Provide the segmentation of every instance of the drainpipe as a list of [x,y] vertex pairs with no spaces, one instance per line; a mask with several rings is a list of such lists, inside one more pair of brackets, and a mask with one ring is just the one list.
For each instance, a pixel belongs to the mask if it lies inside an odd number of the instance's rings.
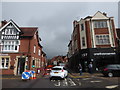
[[30,52],[30,38],[29,40],[28,51],[28,70],[30,70],[30,54],[29,56]]

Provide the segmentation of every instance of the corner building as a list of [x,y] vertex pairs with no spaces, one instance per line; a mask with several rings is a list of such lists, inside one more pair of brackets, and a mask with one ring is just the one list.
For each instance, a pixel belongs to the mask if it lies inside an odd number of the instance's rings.
[[1,22],[0,35],[0,70],[2,70],[2,75],[21,75],[23,71],[27,70],[25,69],[32,70],[37,70],[37,68],[41,68],[45,66],[47,61],[43,60],[44,57],[41,44],[40,43],[41,40],[38,34],[38,28],[36,27],[20,27],[12,20],[9,21],[3,21]]
[[78,71],[78,64],[81,63],[83,68],[83,71],[87,71],[88,65],[91,61],[93,64],[93,70],[95,71],[99,69],[99,67],[103,66],[107,64],[109,64],[118,63],[118,59],[116,55],[116,51],[117,43],[116,39],[117,37],[116,31],[114,23],[114,18],[112,17],[108,17],[106,13],[103,13],[99,11],[94,15],[92,16],[88,16],[84,18],[82,18],[78,21],[75,20],[73,23],[73,34],[72,32],[70,43],[68,45],[68,50],[69,66],[72,70],[77,71]]

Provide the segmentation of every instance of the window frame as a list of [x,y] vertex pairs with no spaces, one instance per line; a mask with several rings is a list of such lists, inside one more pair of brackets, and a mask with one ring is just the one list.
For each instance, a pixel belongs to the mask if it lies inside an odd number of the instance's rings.
[[95,20],[97,21],[93,21],[94,28],[108,28],[107,21],[108,20]]
[[[1,49],[2,52],[19,52],[19,50],[20,40],[3,40],[1,44],[2,48]],[[17,45],[16,43],[17,41]]]
[[39,48],[38,52],[38,56],[42,55],[41,54],[41,50]]
[[95,39],[96,45],[110,45],[110,41],[109,34],[105,34],[103,35],[95,35]]
[[35,55],[36,51],[36,45],[34,45],[34,51],[33,51]]
[[84,24],[83,23],[79,26],[81,26],[81,31],[85,30],[84,29]]
[[82,37],[82,47],[85,47],[86,43],[85,45],[85,37]]
[[[0,67],[1,65],[0,69],[9,69],[10,63],[10,57],[1,57],[0,60]],[[4,65],[2,65],[3,63],[3,58],[4,60]],[[7,60],[8,58],[8,62]],[[8,65],[7,66],[7,64],[8,64]]]

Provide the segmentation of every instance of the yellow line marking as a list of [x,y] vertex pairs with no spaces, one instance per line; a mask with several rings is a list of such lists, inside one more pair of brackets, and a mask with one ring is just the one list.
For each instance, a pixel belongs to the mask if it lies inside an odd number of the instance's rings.
[[22,79],[20,78],[0,78],[1,79]]
[[76,76],[69,74],[70,77],[75,78],[87,78],[91,76],[85,76],[87,75],[83,76]]

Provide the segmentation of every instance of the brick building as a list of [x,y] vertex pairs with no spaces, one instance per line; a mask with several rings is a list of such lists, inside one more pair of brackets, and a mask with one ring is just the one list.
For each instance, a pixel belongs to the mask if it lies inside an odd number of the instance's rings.
[[30,70],[36,70],[38,68],[44,67],[46,64],[46,58],[45,53],[43,53],[41,44],[40,43],[41,39],[38,34],[38,28],[36,27],[20,27],[12,20],[8,21],[3,21],[1,22],[0,35],[0,69],[2,69],[2,74],[20,75],[23,71],[27,69]]
[[95,72],[99,67],[100,67],[107,64],[114,63],[118,63],[118,59],[116,54],[117,48],[116,50],[117,44],[117,39],[116,41],[117,36],[115,27],[114,22],[114,18],[112,17],[108,17],[106,13],[103,13],[99,11],[94,15],[92,16],[88,16],[84,18],[82,18],[78,21],[75,20],[73,23],[73,32],[71,36],[71,39],[68,45],[68,49],[69,67],[72,69],[76,71],[78,71],[78,64],[81,63],[83,68],[83,71],[86,71],[87,69],[88,64],[91,62],[93,63],[93,68]]
[[49,63],[51,65],[63,65],[67,64],[68,61],[67,56],[56,56],[52,58]]

